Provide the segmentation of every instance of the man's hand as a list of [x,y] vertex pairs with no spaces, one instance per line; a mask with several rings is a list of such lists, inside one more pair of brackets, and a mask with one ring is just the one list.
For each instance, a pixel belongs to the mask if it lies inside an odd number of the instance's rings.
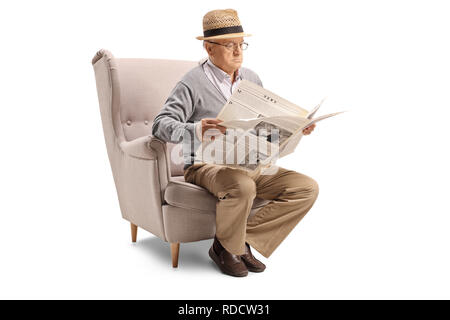
[[220,126],[219,123],[224,121],[216,118],[203,118],[205,119],[201,119],[201,134],[203,139],[205,133],[207,130],[211,130],[211,132],[207,132],[211,135],[211,140],[214,140],[214,135],[217,135],[220,131],[220,133],[225,134],[226,130],[226,127]]
[[302,133],[303,131],[303,135],[309,135],[314,129],[316,125],[315,123],[309,126],[304,129],[303,129]]

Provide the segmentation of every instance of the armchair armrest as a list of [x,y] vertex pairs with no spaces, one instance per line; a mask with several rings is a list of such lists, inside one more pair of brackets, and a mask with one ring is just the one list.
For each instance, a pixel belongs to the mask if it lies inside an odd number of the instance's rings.
[[151,135],[144,136],[131,141],[124,141],[120,143],[120,146],[125,155],[135,159],[156,161],[158,173],[157,182],[158,180],[161,193],[161,199],[164,203],[164,192],[170,180],[171,175],[170,172],[170,159],[168,154],[166,142],[163,141]]
[[162,206],[165,202],[164,197],[165,190],[170,180],[169,168],[169,164],[167,160],[167,148],[166,143],[151,135],[146,135],[130,141],[123,141],[116,145],[115,153],[115,157],[112,162],[115,169],[115,180],[117,188],[123,217],[132,223],[156,235],[162,239],[165,239],[164,227],[162,213]]
[[150,136],[143,136],[131,141],[124,141],[120,143],[120,147],[125,154],[131,157],[140,159],[149,160],[156,160],[157,156],[156,152],[150,148],[150,142],[156,137]]

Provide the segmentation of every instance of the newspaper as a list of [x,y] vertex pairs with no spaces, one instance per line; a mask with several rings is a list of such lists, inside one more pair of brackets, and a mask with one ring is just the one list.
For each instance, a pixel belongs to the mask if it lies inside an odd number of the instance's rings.
[[294,152],[303,135],[303,130],[314,123],[336,115],[343,112],[330,113],[319,117],[314,117],[324,100],[310,111],[302,108],[294,104],[266,89],[250,81],[243,79],[219,113],[217,118],[224,121],[220,125],[227,128],[225,135],[219,134],[217,130],[208,130],[200,148],[197,150],[194,161],[226,165],[252,171],[261,166],[267,167],[275,163],[277,159]]

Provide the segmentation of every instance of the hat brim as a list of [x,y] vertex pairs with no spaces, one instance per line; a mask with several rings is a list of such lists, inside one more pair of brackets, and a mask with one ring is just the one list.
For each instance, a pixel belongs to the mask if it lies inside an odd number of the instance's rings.
[[230,34],[226,34],[214,36],[208,37],[200,36],[196,37],[196,39],[201,40],[205,40],[220,39],[224,39],[242,37],[247,37],[252,36],[252,34],[242,33],[228,33]]

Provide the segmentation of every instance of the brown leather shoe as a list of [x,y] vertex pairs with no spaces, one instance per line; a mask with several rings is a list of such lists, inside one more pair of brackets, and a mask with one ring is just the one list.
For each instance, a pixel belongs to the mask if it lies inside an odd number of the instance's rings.
[[255,258],[252,253],[250,249],[249,243],[245,243],[246,250],[245,254],[240,256],[242,260],[243,260],[249,271],[254,272],[262,272],[265,270],[266,266],[260,261]]
[[225,249],[220,243],[215,236],[214,242],[209,251],[209,255],[211,258],[217,265],[223,273],[233,276],[239,277],[243,277],[248,275],[248,270],[246,266],[242,260],[239,255],[232,254]]

